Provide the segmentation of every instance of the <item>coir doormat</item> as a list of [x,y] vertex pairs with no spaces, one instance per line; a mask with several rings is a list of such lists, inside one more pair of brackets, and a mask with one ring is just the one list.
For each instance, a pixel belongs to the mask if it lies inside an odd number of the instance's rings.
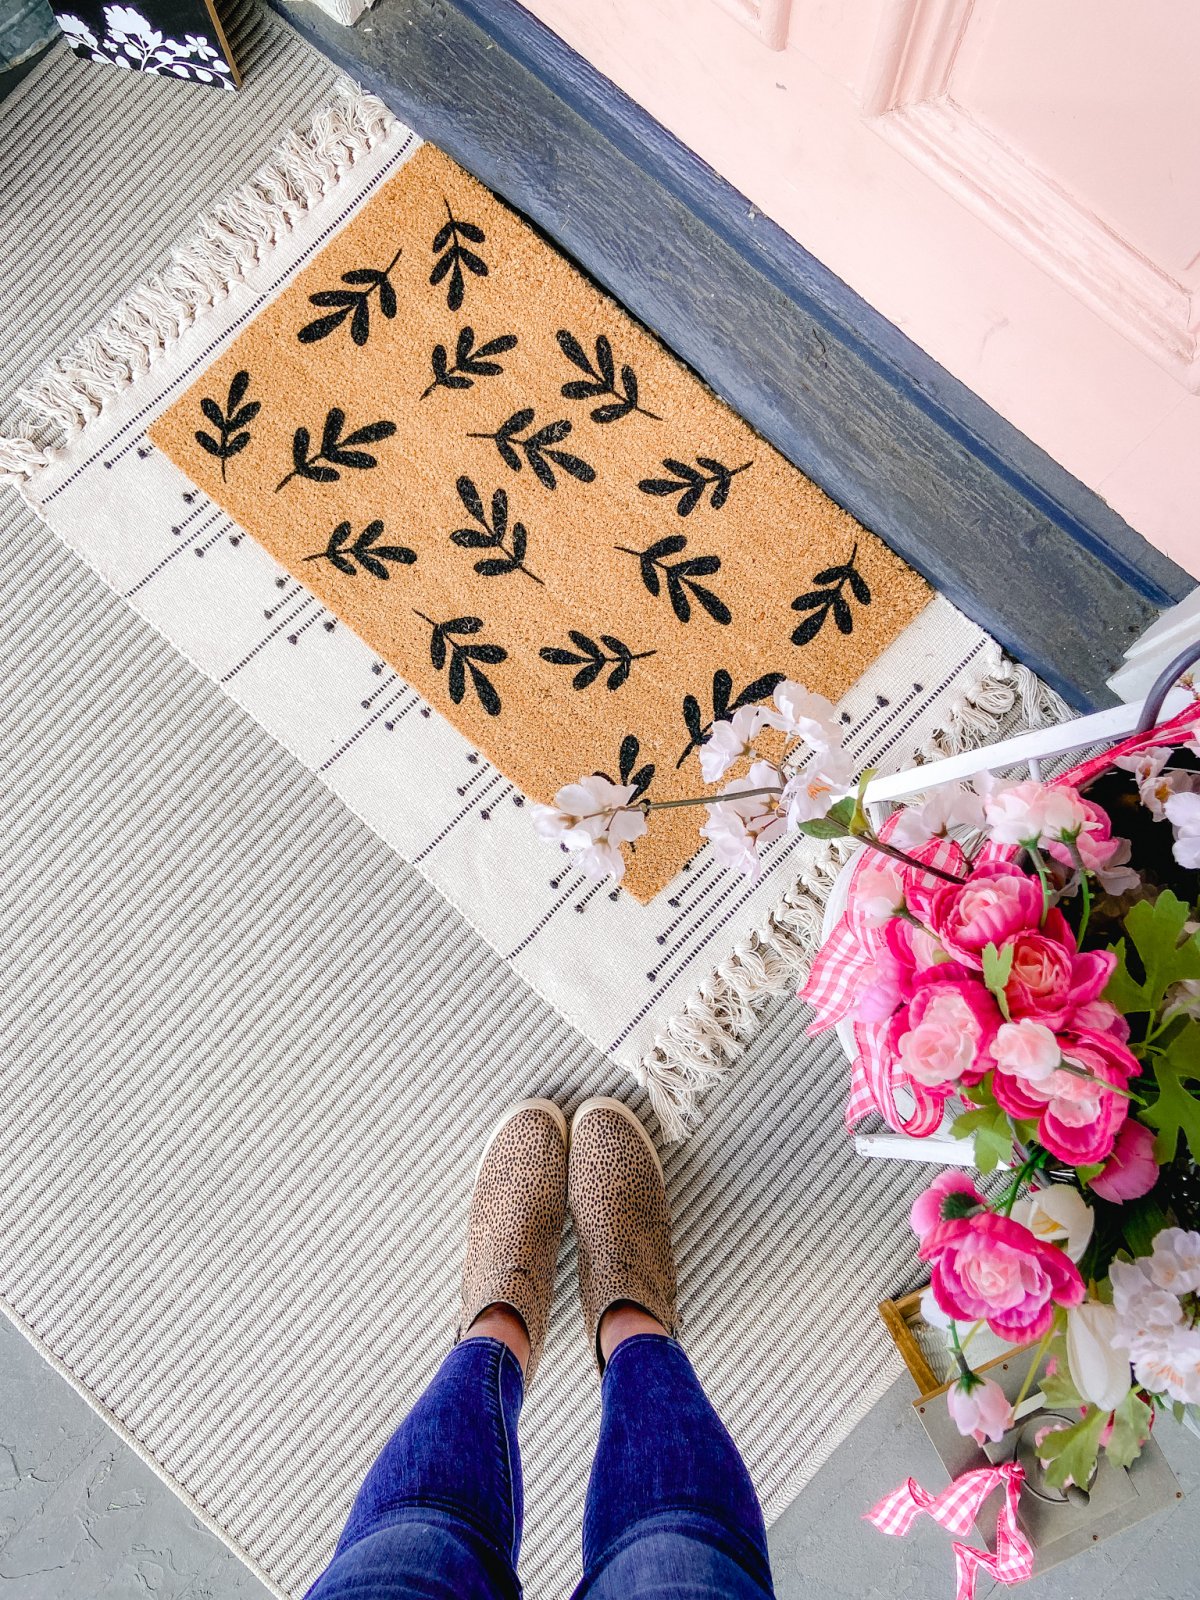
[[[435,147],[420,148],[149,429],[152,441],[469,738],[527,795],[543,800],[584,772],[615,771],[629,734],[638,742],[637,773],[658,800],[701,790],[696,745],[715,713],[767,694],[780,677],[796,678],[836,700],[930,600],[925,582],[804,477],[530,227]],[[630,862],[626,884],[643,901],[668,884],[697,848],[696,813],[666,812]]]

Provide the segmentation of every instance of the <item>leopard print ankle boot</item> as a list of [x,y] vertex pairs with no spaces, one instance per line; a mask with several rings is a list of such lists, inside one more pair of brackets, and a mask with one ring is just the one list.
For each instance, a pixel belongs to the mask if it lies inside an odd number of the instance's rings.
[[474,1320],[491,1305],[502,1305],[514,1311],[524,1323],[531,1346],[524,1381],[531,1382],[544,1348],[566,1206],[567,1126],[562,1112],[549,1100],[533,1099],[514,1105],[490,1137],[479,1165],[468,1224],[461,1307],[455,1342],[464,1338]]
[[659,1321],[670,1335],[677,1335],[676,1280],[669,1214],[661,1165],[650,1137],[634,1114],[618,1100],[596,1097],[579,1106],[572,1123],[568,1176],[568,1200],[578,1240],[580,1290],[587,1338],[602,1373],[605,1364],[598,1343],[598,1328],[605,1311],[618,1302],[631,1302]]

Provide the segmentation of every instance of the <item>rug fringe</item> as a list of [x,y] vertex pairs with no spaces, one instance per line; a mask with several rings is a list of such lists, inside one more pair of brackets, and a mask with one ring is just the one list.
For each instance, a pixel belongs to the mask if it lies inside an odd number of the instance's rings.
[[0,439],[0,478],[20,483],[48,464],[62,444],[147,371],[158,356],[241,279],[247,269],[337,183],[342,173],[386,135],[395,120],[382,102],[346,79],[335,85],[333,101],[302,130],[290,130],[255,176],[200,217],[194,235],[174,250],[162,271],[123,297],[106,319],[17,392],[16,400],[41,420],[43,438],[26,424],[16,435]]
[[[841,866],[857,846],[850,840],[833,840],[816,852],[763,926],[742,941],[667,1023],[639,1064],[636,1076],[646,1091],[668,1141],[684,1138],[697,1124],[701,1096],[729,1075],[733,1061],[756,1035],[766,1001],[798,987],[820,945],[825,902]],[[1025,726],[1035,727],[1062,720],[1070,714],[1065,702],[1025,667],[1009,659],[992,642],[975,676],[948,706],[944,721],[916,752],[920,763],[990,743],[1016,707]]]

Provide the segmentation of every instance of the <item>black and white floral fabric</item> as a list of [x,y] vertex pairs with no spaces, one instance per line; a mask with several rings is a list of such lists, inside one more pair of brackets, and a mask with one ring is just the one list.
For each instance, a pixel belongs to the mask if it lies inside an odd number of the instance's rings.
[[55,13],[60,28],[76,53],[97,62],[105,62],[124,69],[172,76],[232,90],[238,87],[229,63],[224,59],[209,10],[201,1],[173,0],[167,7],[146,6],[145,11],[131,5],[79,6],[76,11]]

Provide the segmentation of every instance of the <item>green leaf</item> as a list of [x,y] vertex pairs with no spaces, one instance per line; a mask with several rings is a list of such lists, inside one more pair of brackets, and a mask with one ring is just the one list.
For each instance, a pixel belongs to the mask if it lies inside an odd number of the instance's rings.
[[996,998],[999,1008],[1006,1021],[1011,1020],[1006,993],[1006,985],[1011,975],[1016,946],[1010,944],[1002,951],[993,943],[988,943],[982,953],[982,973],[985,985]]
[[[867,787],[874,774],[875,768],[868,768],[860,774],[854,799],[852,812],[847,825],[851,834],[856,837],[862,837],[871,834],[871,825],[865,811],[864,798]],[[844,801],[838,803],[843,805],[848,803]]]
[[1103,992],[1104,996],[1125,1016],[1146,1008],[1143,987],[1129,972],[1127,961],[1128,955],[1126,940],[1122,938],[1107,948],[1117,956],[1117,964]]
[[845,797],[829,808],[828,816],[848,830],[855,812],[855,800],[850,797]]
[[1001,1108],[993,1103],[962,1114],[955,1119],[951,1129],[952,1135],[957,1138],[974,1137],[976,1165],[981,1173],[987,1174],[1012,1156],[1013,1132],[1008,1116]]
[[797,831],[814,838],[825,839],[847,836],[847,828],[841,823],[833,818],[832,813],[825,817],[812,819],[800,824]]
[[1078,1422],[1048,1434],[1038,1448],[1038,1455],[1049,1463],[1044,1471],[1048,1486],[1064,1489],[1068,1477],[1085,1489],[1090,1482],[1097,1460],[1100,1436],[1110,1414],[1090,1406],[1084,1417]]
[[990,1073],[976,1085],[961,1087],[959,1092],[964,1099],[977,1106],[997,1106],[992,1086],[994,1076]]
[[1070,1376],[1065,1336],[1059,1333],[1051,1342],[1047,1350],[1047,1364],[1053,1359],[1057,1364],[1054,1374],[1044,1373],[1039,1381],[1039,1388],[1050,1406],[1083,1409],[1084,1403]]
[[1125,940],[1112,947],[1118,956],[1118,965],[1104,992],[1104,997],[1125,1014],[1139,1012],[1157,1013],[1169,988],[1181,980],[1200,978],[1200,934],[1194,934],[1179,943],[1191,909],[1169,890],[1164,890],[1154,902],[1140,901],[1132,907],[1123,922],[1146,974],[1140,983],[1129,972]]
[[1126,1468],[1138,1457],[1144,1444],[1150,1435],[1152,1408],[1143,1401],[1133,1388],[1113,1412],[1113,1431],[1105,1449],[1107,1458],[1115,1467]]
[[1106,1163],[1101,1162],[1077,1166],[1076,1171],[1081,1182],[1087,1185],[1104,1170]]
[[1161,1164],[1171,1160],[1175,1154],[1180,1134],[1184,1134],[1194,1159],[1200,1160],[1200,1103],[1184,1085],[1183,1079],[1200,1079],[1200,1023],[1193,1019],[1175,1036],[1165,1050],[1152,1056],[1153,1069],[1160,1091],[1156,1103],[1140,1112],[1141,1120],[1159,1130],[1155,1143],[1155,1158]]

